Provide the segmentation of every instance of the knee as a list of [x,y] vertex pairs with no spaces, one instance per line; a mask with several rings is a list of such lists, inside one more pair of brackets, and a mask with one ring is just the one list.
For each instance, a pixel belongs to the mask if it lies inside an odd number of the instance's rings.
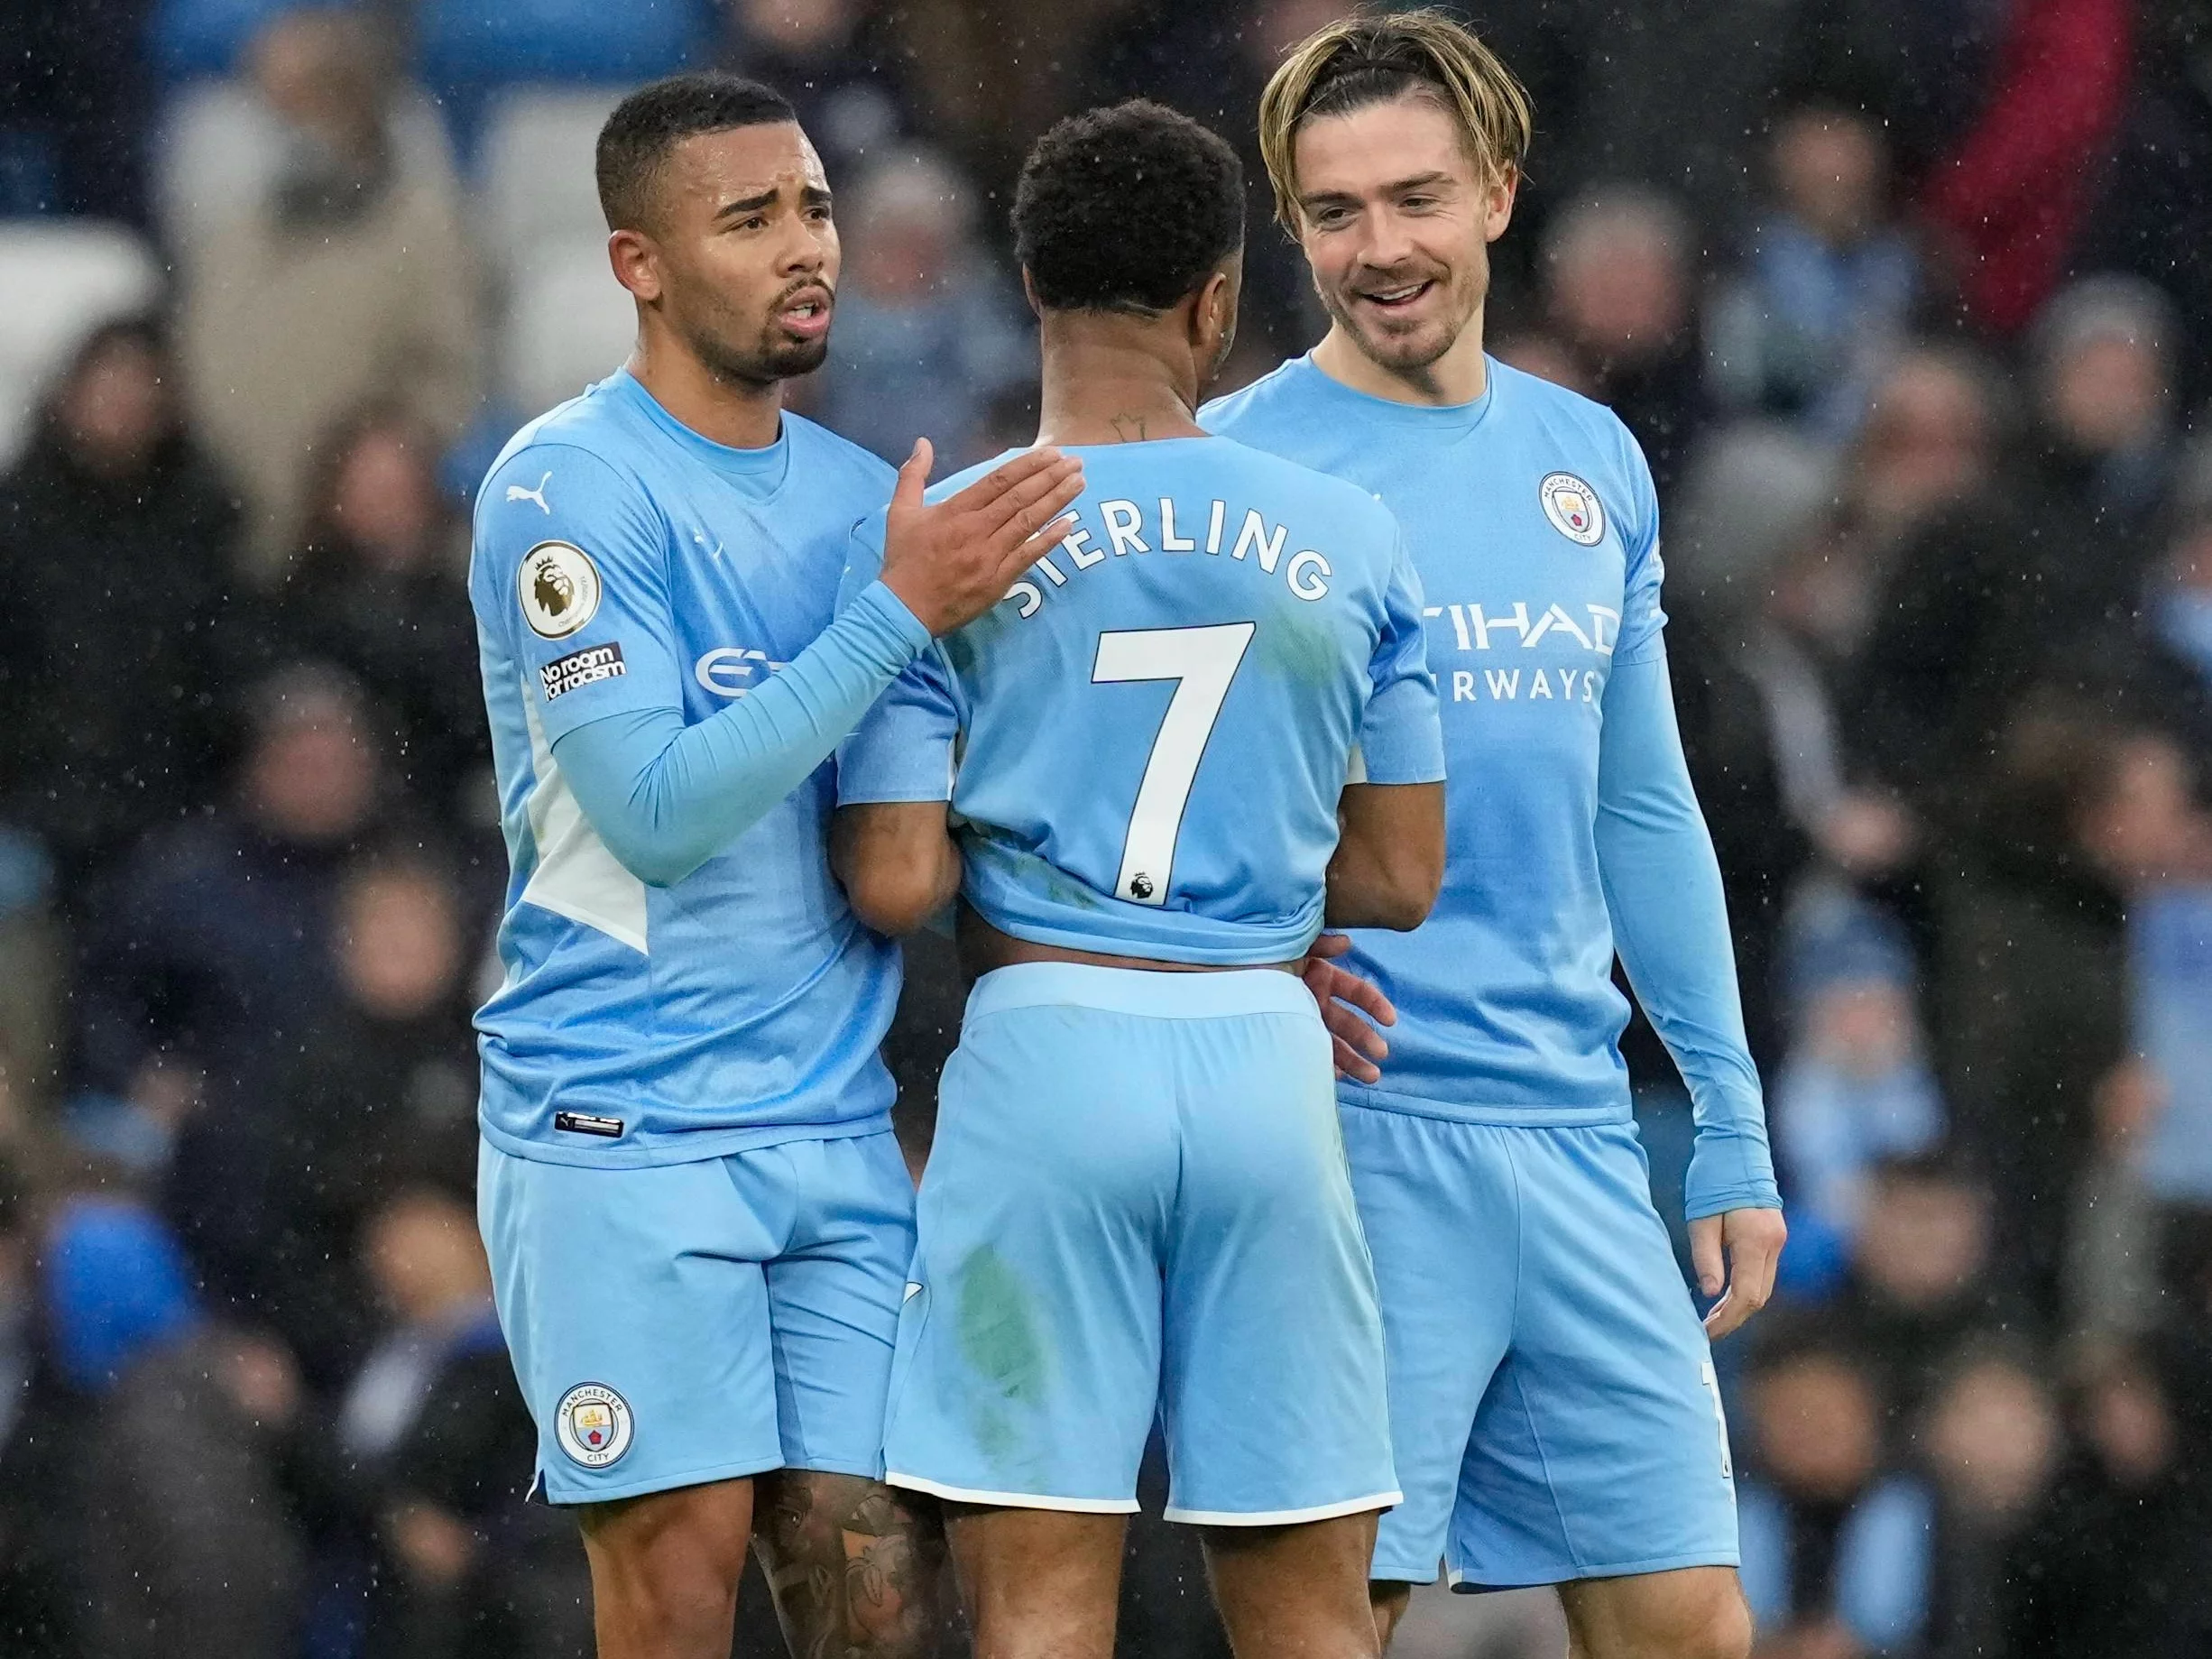
[[581,1516],[595,1601],[604,1628],[609,1624],[651,1641],[690,1637],[731,1628],[749,1530],[744,1517],[724,1512],[726,1507],[684,1494],[656,1494],[655,1499],[591,1507]]
[[1753,1620],[1741,1591],[1732,1579],[1682,1610],[1683,1617],[1674,1629],[1666,1633],[1665,1639],[1640,1651],[1639,1659],[1647,1654],[1649,1659],[1748,1659],[1754,1642]]
[[1612,1617],[1577,1617],[1570,1610],[1571,1659],[1749,1659],[1755,1632],[1750,1611],[1732,1572],[1691,1594],[1674,1592],[1660,1602],[1612,1612]]

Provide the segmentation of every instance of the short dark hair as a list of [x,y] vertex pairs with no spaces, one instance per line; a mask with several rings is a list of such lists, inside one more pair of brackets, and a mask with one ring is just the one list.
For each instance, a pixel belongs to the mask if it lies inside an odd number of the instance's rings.
[[598,194],[610,229],[643,228],[653,216],[655,185],[670,152],[681,140],[703,134],[797,121],[794,108],[781,94],[760,83],[723,71],[683,73],[650,83],[626,97],[609,115],[596,140],[595,170]]
[[1021,171],[1012,217],[1018,254],[1041,305],[1050,309],[1126,311],[1151,315],[1166,310],[1198,289],[1214,268],[1242,245],[1246,207],[1241,162],[1227,142],[1194,120],[1149,100],[1134,100],[1064,118],[1036,142]]

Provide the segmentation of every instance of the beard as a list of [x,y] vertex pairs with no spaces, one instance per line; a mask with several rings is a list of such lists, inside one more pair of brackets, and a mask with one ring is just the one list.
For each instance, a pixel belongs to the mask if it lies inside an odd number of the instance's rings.
[[703,319],[703,326],[687,331],[687,344],[718,378],[759,386],[803,376],[821,367],[828,354],[828,331],[812,339],[794,339],[785,332],[778,319],[783,301],[779,299],[774,310],[759,324],[750,341],[742,338],[742,327],[733,317],[719,316]]
[[[1479,309],[1487,290],[1487,266],[1476,271],[1427,276],[1444,302],[1440,311],[1408,326],[1392,327],[1389,320],[1357,308],[1349,291],[1315,283],[1315,291],[1329,317],[1371,362],[1390,373],[1418,373],[1438,361],[1456,345]],[[1370,275],[1359,279],[1368,285],[1376,286]]]

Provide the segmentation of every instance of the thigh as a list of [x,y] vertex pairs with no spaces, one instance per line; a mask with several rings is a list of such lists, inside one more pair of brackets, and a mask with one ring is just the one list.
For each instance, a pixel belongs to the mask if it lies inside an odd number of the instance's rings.
[[1392,1454],[1402,1501],[1380,1520],[1372,1576],[1377,1580],[1424,1584],[1437,1577],[1477,1413],[1509,1342],[1517,1276],[1519,1210],[1499,1129],[1345,1104],[1340,1113],[1350,1178],[1373,1262],[1386,1337]]
[[1521,1277],[1512,1349],[1479,1414],[1447,1555],[1456,1581],[1474,1585],[1537,1584],[1737,1563],[1733,1475],[1710,1349],[1648,1191],[1648,1172],[1631,1125],[1581,1129],[1510,1130],[1523,1208]]
[[775,1171],[761,1170],[758,1178],[787,1182],[796,1198],[796,1221],[783,1253],[765,1265],[779,1422],[784,1467],[880,1479],[885,1410],[901,1302],[914,1252],[914,1188],[893,1135],[887,1129],[873,1135],[780,1146]]
[[1723,1566],[1701,1566],[1617,1578],[1595,1579],[1561,1584],[1559,1592],[1570,1627],[1576,1659],[1629,1659],[1646,1654],[1691,1654],[1720,1659],[1739,1659],[1749,1652],[1753,1631],[1751,1617],[1735,1570]]
[[544,1496],[554,1504],[595,1503],[755,1473],[781,1464],[763,1258],[776,1248],[775,1224],[741,1204],[719,1160],[613,1171],[519,1159],[485,1145],[479,1155],[479,1217],[492,1266],[499,1316],[524,1396],[539,1429],[538,1480]]
[[869,1479],[849,1475],[788,1469],[758,1478],[754,1525],[764,1571],[791,1654],[875,1659],[932,1659],[936,1653],[944,1542],[935,1504]]
[[1131,1018],[1074,1007],[1023,1007],[972,1018],[942,1080],[938,1132],[919,1194],[913,1283],[902,1309],[885,1442],[888,1479],[955,1500],[1109,1513],[1133,1511],[1136,1475],[1158,1391],[1160,1236],[1177,1165],[1163,1073]]
[[1162,1396],[1172,1479],[1167,1517],[1196,1524],[1277,1525],[1381,1508],[1397,1501],[1389,1453],[1383,1337],[1372,1273],[1342,1156],[1327,1035],[1312,1009],[1159,1023],[1175,1041],[1184,1152],[1166,1275],[1166,1360]]
[[1085,1514],[948,1504],[945,1525],[949,1550],[973,1635],[975,1659],[1110,1659],[1114,1650],[1115,1625],[1126,1519],[1123,1514]]
[[591,1574],[597,1651],[603,1659],[719,1659],[730,1652],[736,1599],[753,1512],[753,1481],[733,1479],[581,1506],[577,1511]]
[[1208,1528],[1205,1537],[1210,1578],[1233,1652],[1243,1659],[1285,1654],[1373,1655],[1380,1651],[1369,1597],[1369,1567],[1375,1547],[1375,1514],[1370,1510],[1306,1524],[1275,1527]]

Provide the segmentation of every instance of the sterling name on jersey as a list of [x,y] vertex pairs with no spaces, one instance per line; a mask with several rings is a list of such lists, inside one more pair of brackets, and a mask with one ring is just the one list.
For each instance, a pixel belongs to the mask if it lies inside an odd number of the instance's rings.
[[1603,696],[1612,668],[1663,652],[1656,501],[1642,455],[1616,416],[1593,402],[1490,359],[1485,398],[1459,408],[1418,407],[1377,399],[1334,382],[1306,356],[1201,411],[1207,428],[1346,478],[1377,493],[1400,518],[1424,577],[1430,657],[1441,700],[1449,767],[1450,872],[1432,917],[1413,935],[1358,934],[1359,959],[1400,1008],[1381,1086],[1343,1088],[1345,1099],[1492,1122],[1589,1123],[1627,1117],[1629,1095],[1617,1044],[1628,1008],[1610,980],[1615,949],[1595,836]]
[[[918,658],[848,742],[839,761],[843,801],[950,800],[963,821],[964,897],[996,927],[1033,943],[1153,959],[1225,965],[1272,963],[1300,956],[1319,929],[1340,793],[1348,775],[1381,785],[1431,782],[1443,776],[1433,683],[1424,665],[1420,588],[1394,518],[1366,491],[1218,438],[1075,447],[1087,479],[1076,526],[994,610]],[[881,516],[862,529],[848,591],[872,576],[880,558]],[[954,493],[997,461],[937,486]]]
[[624,371],[522,429],[493,467],[477,503],[471,580],[511,871],[498,945],[505,979],[479,1014],[484,1135],[502,1151],[551,1161],[620,1165],[671,1163],[880,1124],[893,1090],[876,1052],[899,994],[896,949],[858,924],[828,871],[825,837],[834,769],[826,763],[737,839],[679,881],[650,888],[619,863],[585,818],[552,751],[566,733],[607,717],[679,706],[687,724],[709,718],[808,645],[830,622],[854,522],[888,501],[893,475],[871,455],[788,413],[777,443],[762,450],[729,449],[685,428]]

